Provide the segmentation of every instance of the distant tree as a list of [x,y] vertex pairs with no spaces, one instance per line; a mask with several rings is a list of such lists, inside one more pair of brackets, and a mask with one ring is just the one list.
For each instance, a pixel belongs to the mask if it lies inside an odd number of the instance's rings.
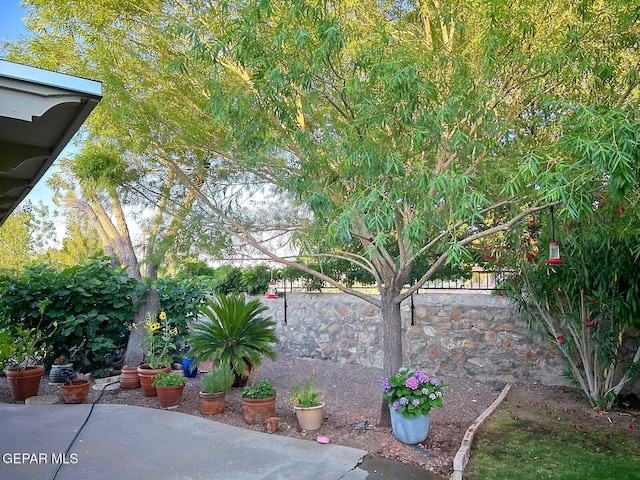
[[70,211],[67,215],[66,220],[66,230],[59,249],[50,249],[46,251],[46,256],[51,263],[60,265],[70,267],[91,258],[103,257],[105,254],[102,243],[97,233],[87,218],[79,212]]
[[16,273],[22,270],[31,263],[35,254],[30,230],[31,216],[30,212],[17,210],[12,213],[0,228],[0,271],[7,273],[12,272]]
[[56,234],[54,223],[51,217],[50,210],[40,201],[36,206],[28,200],[8,217],[7,221],[0,227],[0,271],[7,273],[20,273],[26,266],[43,261],[46,257],[45,253]]

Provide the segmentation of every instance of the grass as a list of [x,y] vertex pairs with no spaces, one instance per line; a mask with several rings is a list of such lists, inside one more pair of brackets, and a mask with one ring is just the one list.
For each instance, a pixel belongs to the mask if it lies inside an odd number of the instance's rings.
[[577,426],[569,420],[551,421],[544,417],[534,420],[514,417],[504,408],[500,408],[479,431],[474,441],[471,458],[464,472],[464,480],[533,480],[548,479],[577,480],[601,480],[640,479],[640,446],[630,433],[620,430],[591,427]]

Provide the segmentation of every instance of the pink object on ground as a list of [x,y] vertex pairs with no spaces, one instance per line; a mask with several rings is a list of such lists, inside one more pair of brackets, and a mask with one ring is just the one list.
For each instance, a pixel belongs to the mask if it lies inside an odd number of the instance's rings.
[[319,443],[326,444],[330,443],[330,438],[328,437],[322,436],[318,436],[317,438],[317,442]]

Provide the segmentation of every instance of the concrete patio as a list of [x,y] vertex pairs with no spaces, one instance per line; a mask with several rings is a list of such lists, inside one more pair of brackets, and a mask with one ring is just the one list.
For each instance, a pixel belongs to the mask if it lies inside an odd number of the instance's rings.
[[53,479],[62,480],[85,479],[99,480],[190,479],[232,479],[236,480],[277,479],[352,480],[381,478],[390,479],[439,479],[426,471],[399,463],[370,458],[361,463],[367,451],[331,444],[327,445],[283,436],[256,432],[177,412],[123,405],[96,405],[91,413],[91,405],[28,405],[0,404],[0,455],[0,479],[23,480]]

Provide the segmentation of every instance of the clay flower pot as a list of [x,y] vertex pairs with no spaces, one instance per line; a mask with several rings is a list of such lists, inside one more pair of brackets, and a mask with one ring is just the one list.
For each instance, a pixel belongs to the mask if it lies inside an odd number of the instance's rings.
[[199,392],[200,404],[200,410],[203,415],[212,415],[219,414],[223,412],[225,407],[225,392],[206,393],[201,391]]
[[140,388],[140,378],[138,374],[137,367],[124,366],[121,371],[120,376],[120,388],[125,390],[130,389],[135,389]]
[[157,395],[160,407],[164,409],[175,409],[180,405],[181,401],[182,394],[184,389],[184,385],[180,386],[159,386],[155,387],[157,391]]
[[278,418],[280,417],[268,417],[266,421],[267,431],[272,434],[276,432],[278,428],[280,419]]
[[20,401],[38,394],[39,387],[41,378],[44,373],[44,366],[32,366],[21,370],[10,368],[5,371],[10,387],[12,399],[16,401]]
[[137,372],[139,376],[143,395],[149,397],[157,396],[157,392],[156,388],[152,384],[156,377],[158,372],[162,371],[170,373],[171,369],[170,367],[165,367],[160,369],[156,369],[146,368],[144,366],[140,367],[137,367]]
[[65,403],[70,404],[77,404],[84,403],[88,396],[90,388],[90,382],[87,380],[74,380],[70,383],[66,383],[62,384],[62,395]]
[[267,418],[275,416],[275,408],[276,396],[263,399],[258,399],[242,398],[244,417],[245,422],[249,424],[257,424],[264,423]]

